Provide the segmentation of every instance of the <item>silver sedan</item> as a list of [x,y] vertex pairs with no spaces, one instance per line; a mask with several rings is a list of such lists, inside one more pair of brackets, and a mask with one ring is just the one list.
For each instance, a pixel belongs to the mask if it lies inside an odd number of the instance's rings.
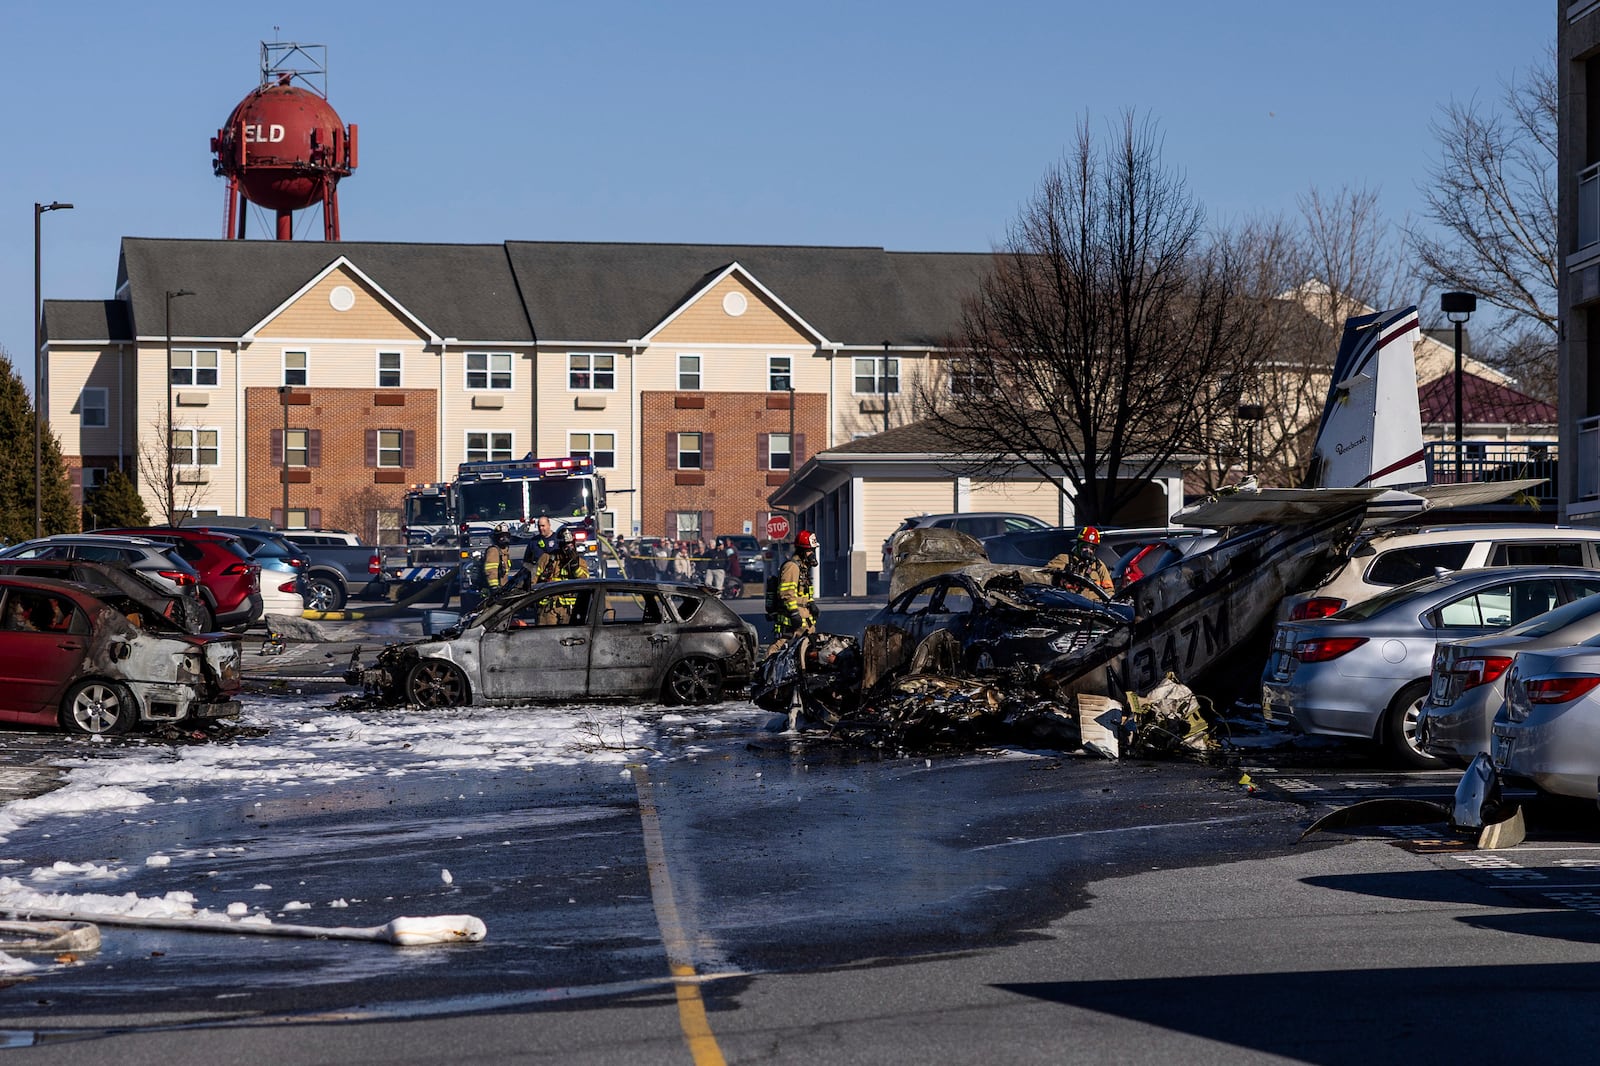
[[1504,630],[1588,593],[1600,579],[1600,570],[1562,567],[1504,567],[1456,572],[1394,588],[1323,619],[1278,623],[1262,681],[1263,711],[1270,718],[1282,711],[1303,732],[1375,740],[1400,764],[1413,767],[1439,766],[1439,761],[1419,747],[1415,730],[1429,685],[1434,649],[1440,640],[1476,636]]
[[1600,594],[1599,582],[1588,595],[1503,632],[1458,641],[1440,642],[1435,653],[1428,700],[1423,705],[1418,727],[1419,746],[1452,765],[1466,767],[1478,753],[1490,751],[1492,722],[1504,699],[1504,676],[1516,655],[1529,651],[1541,651],[1569,647],[1600,635]]
[[1492,725],[1491,755],[1498,769],[1510,780],[1531,784],[1548,793],[1588,800],[1595,799],[1600,770],[1600,637],[1574,647],[1519,654],[1507,676],[1504,702]]

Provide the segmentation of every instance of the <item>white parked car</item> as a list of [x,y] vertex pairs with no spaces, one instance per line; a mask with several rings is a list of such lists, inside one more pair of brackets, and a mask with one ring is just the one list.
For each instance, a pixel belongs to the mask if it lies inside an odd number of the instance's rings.
[[1383,528],[1363,533],[1352,548],[1349,558],[1317,589],[1285,598],[1279,609],[1279,620],[1305,620],[1322,618],[1385,591],[1442,572],[1499,566],[1541,566],[1600,567],[1600,529],[1533,525],[1508,523],[1417,528]]

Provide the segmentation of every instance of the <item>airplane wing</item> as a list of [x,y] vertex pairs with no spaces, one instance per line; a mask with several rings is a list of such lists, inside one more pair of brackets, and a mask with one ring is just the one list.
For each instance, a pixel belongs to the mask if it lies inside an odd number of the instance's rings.
[[[1279,489],[1267,488],[1211,498],[1178,511],[1171,519],[1175,525],[1219,528],[1261,524],[1287,524],[1311,521],[1363,506],[1378,498],[1405,495],[1381,488],[1347,488]],[[1416,510],[1422,510],[1428,505],[1416,497]]]

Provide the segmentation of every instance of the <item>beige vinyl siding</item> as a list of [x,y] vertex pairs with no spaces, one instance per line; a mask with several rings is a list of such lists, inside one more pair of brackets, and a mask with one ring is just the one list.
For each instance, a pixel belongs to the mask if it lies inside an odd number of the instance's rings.
[[377,354],[380,350],[401,352],[402,388],[438,389],[438,354],[427,350],[416,338],[405,337],[393,342],[375,342],[369,339],[347,342],[297,342],[292,339],[259,339],[244,349],[241,372],[244,387],[278,387],[284,384],[284,353],[290,351],[307,352],[307,389],[344,388],[377,390]]
[[768,359],[770,355],[787,355],[791,357],[791,377],[797,392],[826,394],[827,385],[826,361],[815,356],[815,348],[784,350],[761,348],[720,349],[687,345],[681,347],[653,346],[640,357],[639,386],[641,392],[664,392],[679,391],[679,354],[700,356],[701,389],[692,391],[753,393],[769,391]]
[[[695,343],[811,345],[816,339],[736,275],[729,275],[683,310],[651,339],[658,344],[691,344]],[[733,317],[724,308],[725,295],[736,292],[744,297],[746,306],[742,314]]]
[[[519,459],[531,449],[532,418],[529,376],[533,371],[529,350],[502,346],[474,346],[469,349],[452,347],[444,356],[443,387],[440,397],[444,426],[440,441],[442,476],[450,479],[465,456],[465,433],[469,430],[512,432],[514,453]],[[511,353],[512,385],[511,389],[476,389],[468,391],[465,387],[466,357],[468,352]],[[436,364],[425,381],[418,380],[412,387],[439,388],[439,372]],[[499,409],[473,408],[473,398],[498,399],[503,403]]]
[[1036,477],[1031,479],[1019,479],[992,481],[971,480],[968,506],[965,510],[1014,512],[1037,517],[1052,526],[1060,522],[1061,493],[1058,485]]
[[[267,321],[256,333],[257,343],[268,338],[291,339],[304,337],[426,339],[426,334],[393,309],[389,302],[349,271],[340,269],[325,277],[278,314]],[[355,303],[348,311],[339,312],[329,302],[331,292],[340,285],[350,288],[355,296]]]
[[[863,403],[870,407],[882,402],[880,394],[858,394],[854,392],[854,358],[881,357],[881,351],[842,351],[835,357],[836,373],[833,418],[833,444],[844,443],[861,436],[869,436],[885,430],[884,416],[879,410],[871,413],[862,411]],[[931,371],[927,356],[916,353],[894,353],[899,360],[900,392],[889,396],[889,427],[896,427],[915,421],[916,393]]]
[[[119,364],[122,358],[114,347],[103,352],[96,350],[65,351],[53,350],[49,353],[46,375],[49,390],[48,405],[45,415],[50,431],[55,432],[63,455],[114,454],[119,451],[119,434],[126,438],[127,426],[119,388]],[[85,388],[105,389],[107,425],[103,427],[82,427],[80,403]],[[31,438],[26,445],[31,448]]]
[[893,479],[868,477],[864,482],[863,535],[869,552],[877,549],[888,536],[907,517],[928,513],[944,513],[956,510],[956,485],[952,478]]

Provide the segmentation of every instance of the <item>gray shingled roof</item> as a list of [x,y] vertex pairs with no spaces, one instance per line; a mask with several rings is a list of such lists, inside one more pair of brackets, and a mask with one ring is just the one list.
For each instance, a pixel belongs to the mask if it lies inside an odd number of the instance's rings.
[[[961,303],[991,262],[989,253],[890,252],[874,247],[525,242],[485,245],[188,240],[127,237],[123,239],[117,286],[128,285],[130,307],[118,313],[118,301],[105,302],[101,315],[122,313],[122,336],[164,334],[165,291],[190,288],[198,295],[173,306],[173,333],[187,337],[238,337],[342,255],[438,335],[468,341],[623,342],[647,333],[735,261],[829,341],[853,345],[937,346],[957,327]],[[49,337],[53,342],[108,339],[85,301],[50,301]]]
[[195,337],[238,337],[342,255],[438,335],[468,341],[529,342],[532,332],[503,245],[485,245],[246,240],[173,240],[124,237],[117,285],[131,280],[132,320],[139,335],[154,336],[165,332],[165,291],[190,288],[198,295],[173,309],[174,333]]
[[46,300],[44,304],[44,336],[51,341],[69,340],[86,342],[131,341],[133,337],[126,303],[116,300]]
[[896,427],[874,434],[849,441],[825,450],[828,455],[840,454],[865,456],[880,455],[950,455],[964,450],[952,443],[935,422],[923,420]]
[[958,321],[960,298],[972,290],[977,273],[988,264],[990,256],[953,253],[889,253],[874,247],[508,242],[507,251],[524,291],[540,339],[555,341],[632,340],[642,337],[728,265],[736,262],[828,340],[853,345],[919,345],[937,342]]

